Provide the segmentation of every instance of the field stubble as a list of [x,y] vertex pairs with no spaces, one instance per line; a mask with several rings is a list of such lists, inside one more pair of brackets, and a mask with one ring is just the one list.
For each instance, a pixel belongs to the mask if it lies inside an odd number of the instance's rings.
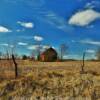
[[[100,100],[100,71],[99,66],[100,68],[100,62],[91,62],[87,61],[85,65],[85,69],[86,73],[82,74],[80,74],[80,67],[82,62],[80,61],[62,62],[52,62],[50,63],[42,62],[18,61],[17,60],[19,71],[19,75],[18,79],[14,79],[14,67],[10,67],[14,65],[11,65],[11,66],[7,64],[6,66],[2,68],[2,65],[1,67],[0,76],[1,79],[0,84],[0,100],[26,100],[24,99],[29,100]],[[4,61],[0,64],[3,65]],[[6,78],[6,79],[3,78],[7,77]]]

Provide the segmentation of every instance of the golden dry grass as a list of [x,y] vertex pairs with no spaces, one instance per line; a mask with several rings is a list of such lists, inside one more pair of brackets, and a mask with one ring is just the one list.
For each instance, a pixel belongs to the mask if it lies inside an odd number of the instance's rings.
[[[100,62],[92,62],[86,61],[85,65],[85,69],[86,73],[82,74],[80,74],[80,67],[82,63],[81,61],[77,61],[59,62],[34,62],[26,60],[27,61],[16,61],[18,62],[19,72],[20,77],[17,78],[19,79],[13,79],[14,73],[14,68],[9,66],[11,68],[8,68],[9,69],[7,73],[7,68],[8,67],[5,67],[5,71],[1,72],[0,72],[4,79],[4,76],[8,78],[9,79],[3,80],[1,80],[0,87],[0,100],[42,100],[84,100],[99,100],[100,98]],[[3,60],[2,63],[4,63]],[[8,74],[9,72],[9,76]]]

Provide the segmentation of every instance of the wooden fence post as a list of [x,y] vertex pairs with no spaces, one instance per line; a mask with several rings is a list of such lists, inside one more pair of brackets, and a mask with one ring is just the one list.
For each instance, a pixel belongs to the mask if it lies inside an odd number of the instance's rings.
[[83,56],[81,69],[81,73],[84,73],[86,71],[84,70],[85,64],[85,57],[86,53],[84,51]]
[[16,63],[14,55],[12,53],[12,58],[15,68],[15,78],[19,77],[18,76],[18,70],[17,63]]

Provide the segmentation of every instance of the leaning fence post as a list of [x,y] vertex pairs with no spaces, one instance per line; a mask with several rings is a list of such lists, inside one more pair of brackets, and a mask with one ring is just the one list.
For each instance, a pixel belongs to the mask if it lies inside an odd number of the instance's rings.
[[17,63],[16,63],[14,55],[12,53],[12,58],[15,68],[15,78],[19,77],[18,76],[18,70]]
[[84,51],[83,56],[81,69],[81,73],[82,73],[86,72],[84,71],[85,61],[85,57],[86,53]]

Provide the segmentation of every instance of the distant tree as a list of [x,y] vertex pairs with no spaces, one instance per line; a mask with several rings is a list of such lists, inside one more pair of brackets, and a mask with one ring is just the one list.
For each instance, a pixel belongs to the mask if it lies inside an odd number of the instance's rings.
[[0,53],[0,61],[2,59],[2,55],[3,55],[1,51]]
[[33,60],[35,60],[35,56],[33,55],[35,55],[33,50],[30,55],[30,59]]
[[10,58],[10,54],[8,49],[6,49],[6,55],[5,55],[7,60],[11,59]]
[[40,56],[42,48],[41,44],[38,44],[37,47],[36,51],[37,53],[37,60],[39,61],[40,60]]
[[96,53],[97,59],[100,60],[100,49],[99,47]]
[[36,48],[36,52],[37,60],[40,60],[39,57],[40,59],[40,56],[42,48],[41,44],[43,40],[43,37],[39,36],[34,36],[35,44]]
[[66,55],[67,54],[68,46],[65,44],[61,44],[60,47],[60,59],[63,60],[65,54]]
[[24,60],[28,59],[29,58],[25,55],[23,55],[22,58]]

